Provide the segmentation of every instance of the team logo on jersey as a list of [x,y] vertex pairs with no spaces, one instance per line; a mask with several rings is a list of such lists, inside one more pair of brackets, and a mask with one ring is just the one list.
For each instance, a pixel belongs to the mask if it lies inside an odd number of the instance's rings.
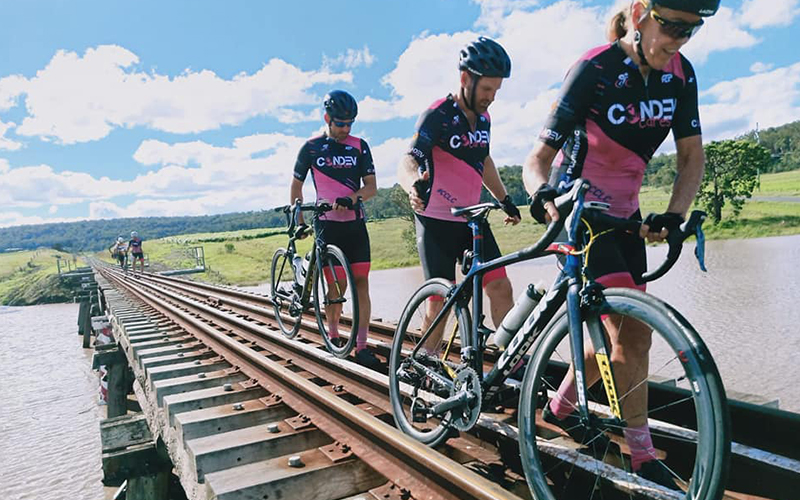
[[618,103],[613,104],[608,108],[607,117],[610,123],[614,125],[620,125],[626,122],[630,124],[638,124],[640,128],[647,128],[659,126],[664,127],[670,127],[671,123],[676,106],[676,99],[672,98],[660,99],[662,100],[653,99],[646,101],[639,101],[638,110],[633,103],[624,106]]
[[673,74],[669,73],[664,73],[661,78],[661,82],[667,84],[665,83],[670,83],[673,77]]
[[323,143],[321,150],[324,151],[328,150],[329,144],[325,143],[324,145]]
[[454,125],[458,125],[460,121],[460,119],[458,115],[457,115],[453,117],[452,124]]
[[325,167],[341,168],[352,167],[356,166],[357,162],[357,157],[353,156],[335,155],[330,157],[318,157],[316,161],[317,166],[320,167],[327,166]]
[[631,87],[629,80],[629,76],[628,72],[624,72],[624,73],[619,74],[616,82],[615,83],[616,88]]
[[556,131],[549,128],[544,128],[539,135],[539,138],[543,140],[548,140],[552,141],[559,142],[563,136],[562,134]]
[[449,144],[452,149],[458,149],[462,147],[474,148],[481,147],[488,147],[489,143],[489,130],[478,130],[474,132],[468,132],[465,134],[450,136]]

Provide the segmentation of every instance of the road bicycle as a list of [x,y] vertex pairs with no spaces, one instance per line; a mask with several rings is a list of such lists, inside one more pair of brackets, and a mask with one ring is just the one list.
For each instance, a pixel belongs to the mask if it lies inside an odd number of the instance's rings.
[[[299,330],[304,312],[313,306],[319,331],[326,348],[337,357],[346,358],[355,345],[359,313],[357,292],[350,264],[341,249],[332,244],[325,244],[319,239],[320,235],[314,234],[311,250],[303,257],[296,249],[296,241],[312,231],[311,226],[297,224],[299,213],[310,212],[315,220],[322,214],[333,209],[330,203],[302,204],[298,200],[295,204],[276,208],[275,211],[286,213],[289,239],[286,248],[279,248],[272,257],[271,270],[271,298],[277,322],[283,334],[289,338],[294,338]],[[326,320],[330,314],[338,324],[340,318],[350,322],[346,331],[340,331],[338,338],[331,338]]]
[[[534,499],[636,497],[719,499],[723,494],[730,449],[729,419],[724,388],[711,354],[691,324],[668,304],[641,291],[625,288],[605,288],[594,281],[585,263],[595,239],[610,231],[638,232],[641,221],[615,218],[603,213],[609,205],[583,199],[591,184],[580,178],[569,192],[556,199],[560,220],[550,223],[541,239],[532,246],[487,262],[482,262],[482,237],[490,210],[502,208],[495,202],[451,210],[454,215],[467,217],[473,236],[473,247],[462,259],[463,282],[455,285],[443,279],[429,279],[409,298],[394,335],[389,364],[390,395],[396,427],[423,443],[436,447],[455,431],[472,430],[484,408],[493,408],[514,383],[506,378],[523,363],[523,356],[533,347],[519,389],[517,428],[522,466]],[[553,255],[560,255],[561,271],[538,303],[519,301],[502,322],[513,315],[523,318],[504,351],[487,344],[492,331],[483,326],[482,276],[487,272],[513,263]],[[659,465],[665,468],[681,491],[670,490],[632,474],[622,431],[632,419],[646,420],[650,428]],[[622,336],[638,321],[652,330],[652,345],[642,362],[647,363],[646,375],[623,383],[614,373],[621,370],[611,351],[607,327],[617,327]],[[667,257],[657,269],[642,276],[644,282],[663,276],[677,260],[684,240],[693,233],[698,237],[696,253],[703,268],[703,212],[695,211],[680,228],[669,233]],[[576,382],[577,401],[568,427],[550,424],[543,419],[542,410],[569,372]],[[624,411],[632,394],[645,399],[646,414]],[[597,363],[595,368],[583,361],[585,352],[593,352]],[[567,241],[553,243],[562,230],[566,229]]]

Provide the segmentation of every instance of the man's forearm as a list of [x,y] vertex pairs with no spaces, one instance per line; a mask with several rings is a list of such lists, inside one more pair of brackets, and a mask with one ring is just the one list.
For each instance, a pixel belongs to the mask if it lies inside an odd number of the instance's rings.
[[703,178],[705,158],[702,146],[698,148],[694,148],[689,152],[683,154],[679,151],[677,156],[676,175],[670,200],[667,211],[680,214],[685,216],[695,199]]

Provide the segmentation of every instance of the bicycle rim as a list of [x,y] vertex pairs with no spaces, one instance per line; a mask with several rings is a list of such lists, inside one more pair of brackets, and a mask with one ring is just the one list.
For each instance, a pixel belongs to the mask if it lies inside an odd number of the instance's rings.
[[[340,358],[346,358],[356,344],[356,337],[359,319],[358,296],[352,271],[348,261],[342,250],[333,245],[327,245],[316,268],[314,275],[314,307],[319,330],[324,343],[329,352]],[[335,341],[330,335],[328,315],[336,307],[340,307],[338,326],[339,337],[344,341]],[[338,344],[334,342],[344,342]]]
[[[444,301],[452,286],[447,280],[433,279],[424,283],[411,298],[404,309],[394,335],[389,363],[389,388],[395,423],[400,430],[417,440],[431,446],[436,446],[448,437],[448,420],[452,418],[451,412],[440,417],[424,416],[426,410],[449,395],[446,389],[436,383],[434,379],[418,368],[420,364],[441,377],[451,380],[453,373],[445,369],[441,354],[445,352],[447,342],[456,328],[458,341],[462,333],[470,331],[470,319],[467,309],[456,305],[443,322],[443,339],[427,342],[418,352],[413,360],[410,356],[414,348],[419,345],[425,328],[430,324],[431,319],[426,317],[427,305],[430,301]],[[447,358],[448,367],[453,371],[459,369],[460,353],[458,345],[455,341]]]
[[[567,322],[565,312],[555,318],[535,346],[531,364],[525,375],[519,412],[520,446],[526,478],[534,496],[541,499],[642,498],[683,498],[717,500],[723,495],[730,449],[729,425],[726,398],[717,369],[705,345],[689,323],[668,305],[642,292],[628,289],[609,289],[604,291],[606,302],[599,313],[616,319],[622,332],[636,320],[652,328],[652,343],[648,355],[646,373],[616,387],[624,425],[637,418],[648,423],[654,448],[649,455],[660,471],[665,473],[681,490],[671,490],[642,479],[631,471],[629,452],[620,426],[598,422],[585,426],[573,421],[560,427],[543,421],[542,409],[556,393],[569,368],[571,357]],[[588,389],[589,407],[594,415],[610,418],[611,412],[602,382],[596,382]],[[646,392],[646,409],[627,407],[626,399],[639,397]],[[608,446],[597,433],[610,438]],[[584,330],[584,342],[589,345],[588,335]],[[569,438],[566,429],[575,434]]]
[[302,315],[302,307],[300,303],[300,298],[295,288],[298,286],[296,282],[292,265],[292,256],[285,249],[279,248],[273,256],[271,266],[271,299],[275,315],[275,319],[281,331],[286,337],[291,338],[296,336],[300,328]]

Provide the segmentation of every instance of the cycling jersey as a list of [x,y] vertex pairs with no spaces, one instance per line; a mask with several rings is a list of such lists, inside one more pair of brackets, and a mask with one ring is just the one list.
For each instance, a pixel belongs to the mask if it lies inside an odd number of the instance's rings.
[[142,239],[137,237],[130,240],[128,245],[133,257],[139,259],[143,259]]
[[[372,155],[365,140],[349,135],[344,141],[339,142],[325,134],[306,141],[299,153],[294,169],[294,178],[304,182],[310,169],[318,200],[325,200],[333,204],[337,198],[348,196],[360,189],[362,178],[375,173]],[[365,217],[362,210],[332,211],[320,215],[320,219],[334,221],[350,221]]]
[[563,148],[556,159],[560,166],[551,176],[550,182],[565,192],[577,177],[588,178],[593,185],[585,199],[602,201],[611,204],[610,215],[629,218],[639,207],[638,196],[646,165],[671,130],[676,140],[701,134],[698,109],[697,86],[694,70],[688,60],[677,52],[663,70],[651,69],[646,80],[617,42],[590,50],[571,68],[562,87],[560,96],[539,137],[541,141],[556,149]]
[[451,207],[475,205],[480,201],[485,158],[489,157],[490,119],[488,112],[477,117],[475,130],[471,129],[469,122],[452,95],[434,102],[419,118],[409,154],[416,160],[420,168],[429,171],[430,190],[425,195],[426,200],[425,207],[420,214],[430,218],[453,221],[464,223],[464,218],[453,216],[450,212]]

